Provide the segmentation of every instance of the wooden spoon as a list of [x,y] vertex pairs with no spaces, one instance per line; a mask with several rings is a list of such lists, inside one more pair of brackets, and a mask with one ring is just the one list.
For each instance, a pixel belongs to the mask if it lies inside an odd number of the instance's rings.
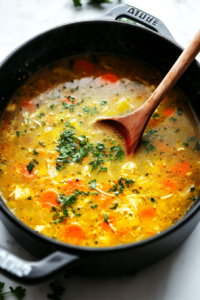
[[157,88],[150,97],[140,108],[133,112],[125,116],[121,117],[116,117],[103,119],[97,121],[108,125],[119,131],[120,133],[125,139],[127,150],[128,155],[132,153],[134,154],[141,140],[144,131],[147,125],[150,118],[157,107],[166,95],[176,83],[192,62],[200,50],[200,29],[191,42],[183,52],[167,74],[161,82]]

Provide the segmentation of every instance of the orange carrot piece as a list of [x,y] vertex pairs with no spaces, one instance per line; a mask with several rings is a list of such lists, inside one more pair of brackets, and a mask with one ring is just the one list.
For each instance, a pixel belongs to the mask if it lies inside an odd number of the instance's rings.
[[142,219],[146,220],[144,219],[152,219],[156,217],[157,217],[157,213],[155,208],[151,207],[147,208],[144,208],[144,209],[140,211],[139,215]]
[[92,72],[94,69],[94,64],[86,60],[78,60],[74,62],[73,66],[73,70],[78,70],[84,72],[82,71],[88,72]]
[[105,81],[103,82],[115,83],[119,80],[115,74],[109,73],[105,73],[107,74],[104,74],[101,76],[101,80]]
[[30,100],[29,99],[25,99],[22,103],[22,107],[25,111],[32,112],[36,109],[36,105],[34,103],[30,102]]
[[165,115],[169,116],[173,114],[175,110],[171,108],[169,108],[164,111]]
[[70,225],[65,228],[64,235],[65,241],[73,244],[80,244],[84,237],[84,234],[83,229],[79,226],[81,225],[76,224],[72,224]]
[[170,191],[173,191],[177,189],[177,184],[173,181],[169,179],[164,179],[162,182],[163,188]]
[[53,124],[55,120],[55,115],[49,115],[46,120],[47,123],[49,124]]
[[79,189],[77,190],[82,191],[84,190],[84,185],[82,181],[82,180],[71,179],[69,180],[68,181],[65,186],[64,189],[66,191],[67,195],[73,194],[75,189]]
[[189,163],[186,162],[183,162],[179,163],[179,164],[172,167],[172,173],[182,176],[185,176],[187,172],[188,172],[190,167]]
[[108,223],[104,221],[101,223],[101,226],[102,230],[107,232],[108,231],[112,231],[114,232],[110,225],[111,223],[114,227],[116,222],[115,219],[115,217],[113,216],[109,216],[108,219]]
[[99,192],[99,194],[100,195],[96,196],[96,199],[99,205],[103,208],[113,199],[113,197],[103,194]]
[[45,190],[47,191],[43,192],[40,198],[40,200],[42,204],[43,207],[48,208],[52,208],[54,206],[58,206],[59,204],[57,200],[58,194],[56,191],[52,190]]
[[22,173],[24,177],[28,180],[31,180],[35,178],[34,170],[33,169],[31,173],[29,173],[28,167],[27,169],[27,165],[24,165],[22,168]]

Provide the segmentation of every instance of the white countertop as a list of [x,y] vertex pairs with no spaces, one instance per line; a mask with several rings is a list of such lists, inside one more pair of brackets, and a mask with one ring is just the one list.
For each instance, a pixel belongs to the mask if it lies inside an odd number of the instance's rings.
[[[55,279],[66,288],[62,299],[67,300],[108,300],[112,299],[119,300],[200,300],[200,223],[187,241],[177,250],[172,254],[160,262],[138,273],[134,277],[92,278],[74,276],[64,279],[62,275]],[[46,29],[63,23],[85,19],[91,19],[100,16],[108,9],[117,4],[117,0],[113,0],[113,4],[105,4],[99,7],[86,4],[87,0],[82,0],[83,4],[82,8],[75,8],[70,0],[0,0],[0,61],[10,52],[16,47],[34,35]],[[121,3],[131,4],[157,17],[162,20],[171,32],[177,42],[185,47],[200,27],[200,0],[128,0]],[[0,221],[0,244],[23,257],[30,260],[35,259],[28,253],[13,239]],[[24,300],[40,300],[47,299],[46,295],[51,292],[47,283],[31,287],[26,287],[28,293]],[[6,291],[10,285],[16,286],[16,283],[6,278],[0,274],[0,280],[6,283]],[[7,300],[17,299],[13,296],[9,295],[4,298]]]

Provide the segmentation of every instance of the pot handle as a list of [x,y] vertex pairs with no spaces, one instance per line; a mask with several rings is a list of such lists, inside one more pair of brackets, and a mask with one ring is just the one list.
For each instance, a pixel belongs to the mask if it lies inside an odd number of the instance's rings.
[[17,256],[6,249],[0,245],[0,273],[1,273],[10,278],[21,283],[28,284],[34,284],[46,280],[54,275],[62,269],[68,269],[70,268],[80,261],[81,258],[77,255],[67,254],[63,252],[57,251],[51,254],[43,259],[39,261],[27,261]]
[[175,41],[173,37],[163,22],[151,15],[135,7],[129,5],[123,4],[114,7],[108,11],[98,19],[115,20],[117,20],[121,18],[125,18],[130,19],[142,25],[151,29],[152,30],[157,32],[174,41]]

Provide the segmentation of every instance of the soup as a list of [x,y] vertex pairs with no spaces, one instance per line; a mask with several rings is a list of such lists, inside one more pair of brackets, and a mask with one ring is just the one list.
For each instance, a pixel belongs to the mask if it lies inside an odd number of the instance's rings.
[[196,199],[199,191],[200,177],[199,173],[200,137],[198,125],[183,93],[176,87],[164,99],[152,116],[144,133],[141,145],[134,156],[127,156],[123,137],[112,129],[94,122],[100,118],[125,115],[139,108],[148,98],[155,89],[162,77],[156,69],[142,63],[123,56],[97,55],[85,55],[63,59],[42,69],[23,84],[13,96],[4,114],[1,125],[0,158],[1,193],[7,206],[16,217],[34,230],[57,240],[77,245],[101,247],[126,244],[143,240],[157,234],[171,226],[183,217]]

